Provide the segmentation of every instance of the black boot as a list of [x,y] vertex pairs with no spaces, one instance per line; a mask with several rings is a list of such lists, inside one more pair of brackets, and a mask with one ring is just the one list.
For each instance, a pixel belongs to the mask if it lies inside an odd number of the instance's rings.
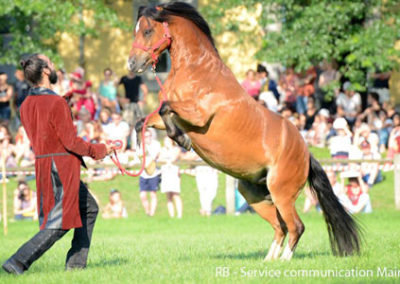
[[2,267],[7,273],[12,274],[19,275],[23,274],[25,270],[26,270],[24,266],[12,257],[11,256],[2,266]]

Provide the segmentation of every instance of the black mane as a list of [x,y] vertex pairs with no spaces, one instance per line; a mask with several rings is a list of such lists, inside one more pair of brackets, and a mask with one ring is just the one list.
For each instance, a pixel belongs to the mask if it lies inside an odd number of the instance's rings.
[[158,22],[169,22],[171,16],[175,16],[182,17],[192,22],[207,36],[215,50],[216,50],[215,44],[208,23],[204,19],[197,11],[193,6],[184,2],[168,2],[170,3],[161,4],[156,6],[148,7],[143,6],[139,8],[138,15],[138,19],[143,16],[150,18]]

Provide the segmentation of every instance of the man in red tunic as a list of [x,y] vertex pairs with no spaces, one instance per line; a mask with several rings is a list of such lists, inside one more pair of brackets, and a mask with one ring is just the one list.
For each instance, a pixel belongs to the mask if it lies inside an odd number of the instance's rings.
[[52,62],[44,55],[34,54],[21,63],[26,78],[32,87],[28,96],[23,103],[20,109],[22,123],[31,142],[36,158],[35,166],[36,174],[37,196],[40,230],[33,238],[26,243],[9,259],[2,266],[8,273],[21,274],[29,268],[31,264],[43,254],[58,240],[67,233],[69,229],[75,228],[71,248],[68,252],[66,262],[66,270],[85,268],[94,225],[98,212],[98,207],[96,202],[85,186],[80,180],[80,167],[83,161],[81,156],[89,156],[95,159],[101,159],[111,152],[111,148],[103,144],[91,144],[78,137],[73,124],[70,110],[65,99],[51,90],[51,85],[57,81],[57,76]]

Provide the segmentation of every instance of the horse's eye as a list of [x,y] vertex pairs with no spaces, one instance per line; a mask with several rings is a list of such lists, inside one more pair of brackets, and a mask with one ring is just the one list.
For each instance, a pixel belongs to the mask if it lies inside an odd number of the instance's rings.
[[152,29],[148,29],[144,31],[144,35],[147,36],[148,36],[152,33]]

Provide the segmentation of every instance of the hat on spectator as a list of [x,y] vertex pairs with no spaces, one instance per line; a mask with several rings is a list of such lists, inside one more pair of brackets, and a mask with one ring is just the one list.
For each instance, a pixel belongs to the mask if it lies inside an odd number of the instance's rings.
[[359,132],[361,133],[366,132],[370,132],[371,130],[369,126],[367,125],[369,124],[363,123],[362,123],[359,128]]
[[324,108],[322,108],[318,113],[318,114],[327,118],[331,117],[330,116],[330,114],[328,110]]
[[347,121],[344,118],[340,117],[338,118],[336,118],[333,123],[333,127],[335,130],[340,129],[347,129],[348,127]]
[[74,72],[70,74],[70,76],[71,80],[80,81],[82,80],[82,74],[78,72]]

